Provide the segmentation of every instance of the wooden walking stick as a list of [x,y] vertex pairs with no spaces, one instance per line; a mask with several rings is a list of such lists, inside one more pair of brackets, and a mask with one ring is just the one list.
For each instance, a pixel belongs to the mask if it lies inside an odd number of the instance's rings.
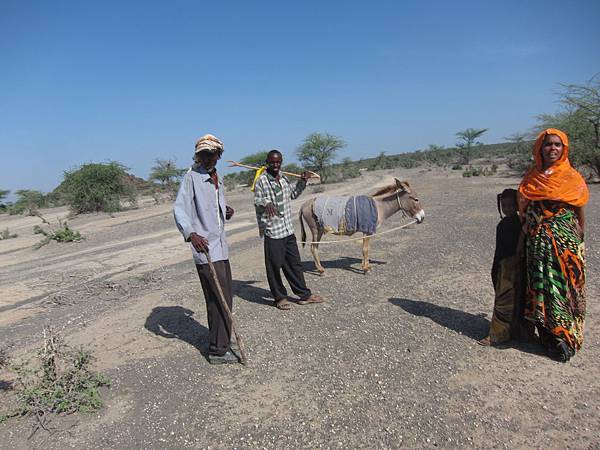
[[[227,167],[241,167],[255,170],[259,170],[261,168],[260,167],[243,164],[235,161],[229,160],[225,160],[231,164]],[[290,172],[282,171],[280,172],[286,175],[298,178],[302,178],[302,175]],[[313,177],[320,178],[320,175],[312,171],[308,171]]]
[[227,304],[220,282],[219,282],[217,273],[209,254],[207,250],[205,253],[208,263],[210,272],[218,292],[219,301],[225,313],[231,324],[231,327],[236,339],[240,352],[240,358],[243,365],[247,365],[247,360],[243,343],[242,339],[239,333],[238,334],[236,323],[229,307]]

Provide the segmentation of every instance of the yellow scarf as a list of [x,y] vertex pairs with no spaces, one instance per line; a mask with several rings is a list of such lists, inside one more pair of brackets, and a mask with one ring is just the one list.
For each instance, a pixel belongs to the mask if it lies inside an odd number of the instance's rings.
[[266,170],[266,166],[262,166],[257,170],[251,187],[251,191],[254,192],[255,188],[255,185],[258,179]]

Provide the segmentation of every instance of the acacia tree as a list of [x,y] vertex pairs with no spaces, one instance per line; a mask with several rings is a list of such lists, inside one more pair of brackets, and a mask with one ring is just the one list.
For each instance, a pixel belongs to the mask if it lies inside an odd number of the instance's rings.
[[35,215],[38,209],[46,205],[46,201],[45,196],[42,192],[35,190],[22,189],[14,192],[17,196],[17,200],[10,206],[9,211],[10,214],[16,214]]
[[297,150],[297,155],[300,162],[306,167],[320,174],[322,183],[326,181],[330,171],[330,166],[337,154],[338,150],[346,146],[345,141],[338,137],[325,133],[313,133],[306,137],[302,144]]
[[471,159],[472,146],[477,145],[482,145],[482,143],[476,140],[489,130],[486,128],[481,129],[467,128],[467,129],[456,133],[458,140],[457,144],[458,152],[461,158],[459,163],[468,165]]
[[241,163],[249,165],[261,166],[264,165],[268,154],[268,151],[264,150],[266,151],[260,151],[250,155],[248,155],[244,157],[240,160]]
[[525,145],[526,140],[528,139],[529,135],[528,133],[520,132],[516,132],[504,138],[510,143],[514,144],[514,151],[519,154],[522,154],[525,150],[526,146]]
[[149,177],[149,181],[156,181],[160,183],[164,189],[173,195],[176,194],[181,178],[185,173],[187,169],[178,169],[175,164],[174,160],[155,159],[155,164],[151,169]]
[[[256,171],[251,169],[249,170],[243,170],[240,172],[227,173],[224,177],[224,181],[228,189],[232,189],[239,185],[252,185]],[[264,166],[268,152],[269,151],[260,151],[246,156],[241,159],[240,163],[257,167]]]
[[584,85],[570,84],[562,84],[563,90],[559,95],[560,100],[564,107],[565,111],[557,117],[562,122],[563,130],[567,132],[572,143],[572,147],[576,150],[573,154],[575,162],[589,167],[600,178],[600,73]]
[[125,199],[132,203],[136,200],[135,188],[128,180],[129,178],[123,165],[113,161],[109,163],[93,163],[85,164],[76,169],[65,172],[61,190],[73,212],[80,213],[105,211],[106,212],[113,212],[121,209],[120,200]]

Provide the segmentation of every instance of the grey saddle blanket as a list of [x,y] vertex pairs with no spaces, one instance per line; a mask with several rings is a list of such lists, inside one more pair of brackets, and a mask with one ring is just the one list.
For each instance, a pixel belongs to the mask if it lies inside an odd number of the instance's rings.
[[371,197],[363,195],[364,196],[340,197],[321,196],[316,198],[313,210],[321,226],[328,232],[341,234],[357,232],[361,232],[371,234],[375,233],[377,224],[377,211],[374,200]]

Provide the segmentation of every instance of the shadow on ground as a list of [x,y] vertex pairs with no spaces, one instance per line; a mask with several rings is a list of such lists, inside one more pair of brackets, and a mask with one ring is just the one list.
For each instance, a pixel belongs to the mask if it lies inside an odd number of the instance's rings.
[[487,335],[489,330],[490,322],[483,314],[476,315],[455,309],[437,305],[423,301],[413,300],[402,298],[390,298],[389,302],[400,307],[410,314],[417,316],[426,317],[440,325],[475,340],[481,339]]
[[[362,259],[350,257],[340,257],[333,260],[321,261],[322,266],[326,269],[339,269],[363,275],[364,273],[361,267],[362,263]],[[320,275],[313,260],[302,262],[304,272],[316,275]],[[370,265],[381,265],[386,264],[386,261],[370,260]],[[353,267],[354,265],[358,265],[358,267]]]
[[[481,314],[476,315],[462,311],[422,301],[399,298],[390,298],[389,302],[400,307],[410,314],[417,316],[426,317],[440,325],[478,341],[489,334],[490,321]],[[530,354],[544,357],[548,356],[546,351],[536,338],[530,338],[526,340],[512,340],[508,342],[494,346],[495,349],[501,350],[511,348]]]
[[254,280],[243,281],[239,280],[232,280],[234,296],[253,303],[272,306],[273,302],[273,299],[269,290],[254,286],[254,284],[258,281]]
[[162,337],[171,339],[172,338],[180,339],[194,347],[206,358],[208,354],[208,329],[196,321],[193,317],[194,311],[178,306],[159,306],[154,308],[146,320],[144,327],[156,335]]

